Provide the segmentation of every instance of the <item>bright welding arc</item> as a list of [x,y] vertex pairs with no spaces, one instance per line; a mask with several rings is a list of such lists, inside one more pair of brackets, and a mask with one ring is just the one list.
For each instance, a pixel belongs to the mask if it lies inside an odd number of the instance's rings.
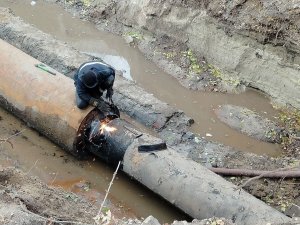
[[117,130],[116,128],[108,125],[108,123],[104,122],[103,124],[102,122],[100,129],[99,127],[100,133],[101,134],[105,133],[103,132],[105,131],[111,133],[109,132],[113,132]]

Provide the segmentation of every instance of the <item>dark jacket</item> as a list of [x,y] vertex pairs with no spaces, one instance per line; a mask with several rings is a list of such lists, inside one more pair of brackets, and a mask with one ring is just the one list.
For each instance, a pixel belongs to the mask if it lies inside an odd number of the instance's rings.
[[[92,97],[98,99],[100,98],[105,90],[107,90],[107,97],[108,97],[113,94],[113,83],[109,85],[106,82],[108,77],[112,75],[115,77],[115,71],[113,68],[106,64],[101,62],[95,61],[91,62],[88,62],[84,63],[79,67],[74,76],[74,83],[76,87],[76,91],[79,97],[83,100],[90,103],[90,101]],[[96,73],[98,82],[97,86],[93,88],[87,88],[82,81],[82,77],[90,70],[91,70]]]

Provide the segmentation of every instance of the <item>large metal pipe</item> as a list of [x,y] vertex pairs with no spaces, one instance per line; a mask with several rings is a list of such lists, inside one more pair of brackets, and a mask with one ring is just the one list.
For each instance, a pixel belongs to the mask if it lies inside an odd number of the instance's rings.
[[[165,150],[148,153],[138,153],[138,145],[158,143],[162,140],[146,134],[136,135],[139,131],[125,129],[125,121],[118,119],[109,122],[118,129],[116,133],[104,134],[106,146],[93,148],[90,144],[84,145],[85,149],[111,162],[123,160],[123,170],[149,188],[193,217],[201,219],[216,216],[234,220],[238,224],[259,224],[288,222],[290,219],[244,191],[234,191],[234,185],[193,161],[184,158],[169,147]],[[38,61],[3,41],[0,39],[0,105],[15,114],[62,147],[76,155],[76,150],[82,150],[81,142],[85,139],[81,136],[87,131],[97,116],[96,112],[89,109],[83,111],[76,108],[74,96],[75,89],[72,80],[56,72],[55,76],[39,69],[34,66]]]
[[70,152],[73,148],[73,141],[81,121],[84,119],[91,109],[83,110],[77,110],[74,101],[74,85],[71,79],[56,72],[55,76],[34,66],[40,62],[15,48],[0,39],[1,52],[0,59],[1,80],[0,85],[0,101],[2,106],[16,115],[25,121],[31,126]]

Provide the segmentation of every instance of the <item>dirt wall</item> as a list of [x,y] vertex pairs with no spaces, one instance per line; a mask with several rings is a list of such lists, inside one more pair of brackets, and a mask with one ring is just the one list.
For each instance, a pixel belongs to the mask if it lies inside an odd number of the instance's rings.
[[[173,145],[179,144],[188,131],[189,126],[193,121],[181,111],[176,109],[161,101],[132,82],[118,76],[114,85],[115,92],[114,97],[114,101],[121,110],[144,125],[160,132],[160,136],[164,139],[168,138],[168,144]],[[37,29],[25,23],[19,18],[13,16],[7,9],[1,8],[0,12],[2,19],[0,22],[0,38],[15,46],[23,51],[63,73],[67,71],[66,75],[72,77],[73,73],[69,71],[78,67],[83,62],[92,59],[88,56],[80,53],[71,47],[66,45],[50,36],[45,34]],[[223,158],[225,154],[230,152],[230,148],[220,147],[216,144],[212,144],[222,157]],[[182,144],[183,151],[185,155],[196,146],[202,151],[202,146],[192,141],[193,146],[187,148],[183,142]],[[212,154],[202,154],[206,161],[211,161],[207,158],[216,156]],[[191,138],[195,138],[193,134],[190,134]],[[64,56],[67,52],[68,57]],[[57,46],[54,49],[53,45]],[[206,143],[208,141],[202,140]]]
[[[280,25],[283,31],[283,26],[293,26],[288,19],[280,24],[273,23],[278,26],[278,30],[267,23],[272,19],[265,20],[268,16],[262,16],[263,13],[268,13],[273,16],[273,20],[288,16],[292,17],[297,15],[295,13],[300,5],[283,3],[280,1],[265,1],[262,3],[259,1],[232,1],[225,3],[225,1],[211,1],[207,4],[207,8],[192,2],[184,4],[180,4],[175,1],[157,1],[145,0],[140,2],[130,1],[122,1],[119,3],[116,11],[118,20],[123,22],[128,25],[146,29],[158,35],[165,34],[185,43],[192,49],[198,52],[202,55],[210,62],[220,69],[224,76],[231,76],[250,86],[257,88],[268,94],[277,101],[286,104],[290,104],[296,108],[300,108],[300,74],[299,70],[300,66],[299,49],[299,35],[295,35],[290,29],[284,33],[286,34],[280,33]],[[288,47],[279,45],[285,40],[289,40]],[[278,8],[280,11],[276,14],[269,13],[271,11],[277,11],[271,7]],[[256,26],[262,27],[265,31],[261,31]],[[255,39],[243,36],[244,35],[256,38]],[[299,26],[296,21],[295,19],[295,26]],[[275,41],[278,46],[272,45]],[[267,27],[269,29],[264,28],[264,22]],[[271,34],[278,31],[277,35]],[[242,8],[239,12],[238,7]],[[267,37],[262,38],[263,34]],[[253,32],[251,27],[254,27]]]
[[115,2],[106,0],[101,1],[89,1],[85,4],[80,4],[81,1],[74,1],[77,6],[85,9],[83,15],[93,20],[99,24],[104,20],[117,22],[127,27],[133,27],[141,32],[150,33],[157,37],[165,35],[188,46],[193,51],[202,56],[219,71],[218,75],[224,80],[235,81],[233,82],[256,88],[271,96],[273,100],[281,105],[289,105],[300,109],[300,70],[300,49],[299,16],[300,4],[296,1],[289,2],[274,0],[263,1],[253,0],[247,1],[243,0],[229,1],[218,0],[208,1],[180,1],[172,0],[164,1],[160,0],[124,1]]
[[[183,155],[193,159],[197,162],[208,165],[235,167],[242,167],[261,169],[271,169],[286,165],[284,160],[280,159],[274,159],[262,156],[256,156],[234,151],[230,148],[214,142],[208,141],[199,137],[188,131],[190,121],[183,112],[177,110],[158,100],[144,91],[135,84],[118,77],[118,81],[115,86],[116,90],[114,97],[118,106],[126,113],[139,120],[145,125],[158,130],[160,137],[164,139],[172,146]],[[69,69],[78,67],[84,61],[91,59],[87,56],[79,53],[75,50],[32,27],[21,20],[16,18],[5,9],[1,9],[1,15],[0,32],[1,38],[25,51],[63,73],[70,76]],[[152,122],[155,118],[160,121],[161,126],[156,127]],[[65,52],[69,52],[72,57],[62,57]],[[146,102],[138,96],[148,96]],[[149,124],[144,118],[151,118]],[[56,46],[55,48],[47,47],[52,44]],[[62,60],[57,62],[55,58]],[[44,39],[40,37],[48,37]],[[39,47],[38,51],[35,47]]]
[[[188,157],[199,163],[221,167],[225,166],[234,167],[241,165],[249,165],[256,169],[270,169],[277,168],[285,161],[280,158],[276,159],[242,152],[238,152],[230,147],[198,137],[188,130],[193,120],[180,111],[159,100],[149,93],[144,90],[135,83],[118,76],[114,86],[115,88],[114,101],[121,110],[144,125],[159,132],[159,137],[166,141],[168,145],[172,146],[184,156]],[[76,68],[83,62],[92,59],[88,56],[80,53],[73,48],[40,31],[32,26],[25,23],[19,18],[12,15],[7,9],[1,8],[0,13],[1,18],[0,23],[0,38],[17,47],[25,52],[68,76],[72,76],[72,71]]]

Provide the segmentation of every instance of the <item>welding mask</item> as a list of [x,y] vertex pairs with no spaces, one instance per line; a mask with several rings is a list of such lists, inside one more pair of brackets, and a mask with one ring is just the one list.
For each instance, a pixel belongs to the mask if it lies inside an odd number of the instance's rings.
[[81,75],[81,79],[80,79],[87,88],[95,88],[98,84],[97,75],[93,71],[89,71],[86,73],[82,76]]

